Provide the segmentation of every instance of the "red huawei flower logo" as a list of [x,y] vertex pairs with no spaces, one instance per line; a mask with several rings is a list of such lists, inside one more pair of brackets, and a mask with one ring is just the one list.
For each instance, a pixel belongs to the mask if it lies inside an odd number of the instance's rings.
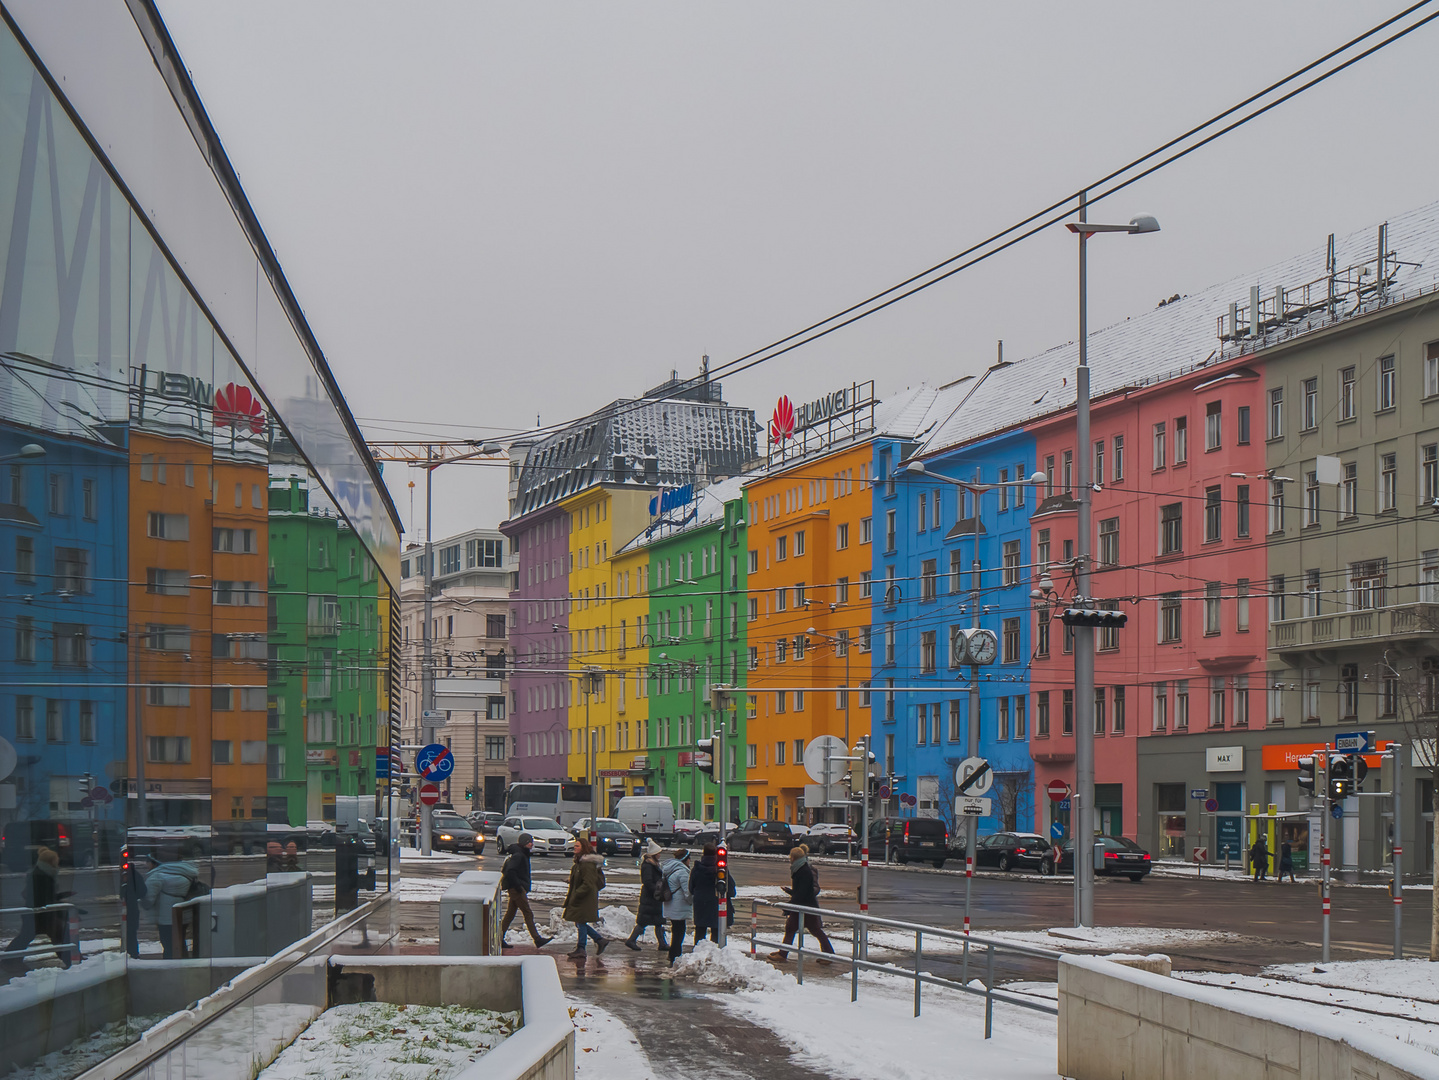
[[769,438],[772,443],[782,442],[793,437],[795,432],[795,417],[793,405],[787,396],[782,395],[778,400],[769,425]]
[[221,388],[215,395],[214,423],[217,427],[232,426],[238,430],[245,427],[255,434],[261,434],[264,428],[264,411],[259,401],[247,386],[230,383]]

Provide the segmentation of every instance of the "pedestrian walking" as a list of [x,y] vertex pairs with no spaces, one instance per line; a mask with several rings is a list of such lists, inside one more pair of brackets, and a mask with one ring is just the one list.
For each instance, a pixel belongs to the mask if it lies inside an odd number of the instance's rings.
[[[792,885],[782,889],[789,894],[793,905],[808,908],[818,908],[819,886],[817,870],[809,863],[806,849],[801,845],[790,851]],[[833,946],[824,931],[818,912],[804,914],[803,919],[805,929],[819,941],[823,952],[834,953]],[[787,914],[783,944],[788,945],[794,940],[800,924],[800,912],[791,911]],[[782,949],[770,953],[771,959],[786,960],[789,953]]]
[[161,862],[145,875],[146,893],[140,904],[151,912],[162,949],[163,959],[174,959],[173,920],[173,909],[176,904],[197,895],[201,888],[199,870],[194,862],[181,857],[180,852],[169,852],[169,858]]
[[627,947],[635,951],[639,951],[638,938],[645,929],[653,925],[659,951],[668,951],[663,914],[663,876],[659,863],[659,857],[664,851],[653,839],[648,839],[641,864],[641,891],[634,930],[625,942]]
[[598,920],[598,894],[605,886],[602,857],[595,853],[587,839],[582,837],[575,840],[573,861],[563,915],[564,919],[576,924],[578,932],[577,944],[569,956],[582,959],[586,954],[586,938],[593,938],[596,943],[596,953],[601,955],[609,942],[590,924]]
[[541,935],[536,926],[534,915],[527,896],[532,887],[531,866],[533,836],[523,831],[518,837],[517,844],[502,866],[500,884],[507,894],[507,909],[501,924],[501,936],[502,948],[510,948],[504,937],[517,913],[521,915],[536,947],[541,948],[548,944],[552,938]]
[[687,922],[693,914],[690,890],[690,870],[688,864],[691,855],[686,848],[678,848],[672,857],[661,865],[662,880],[662,912],[670,924],[670,938],[668,955],[671,965],[682,952]]
[[1261,835],[1251,847],[1249,853],[1255,882],[1266,880],[1269,866],[1270,856],[1265,836]]
[[1279,883],[1283,883],[1284,877],[1287,872],[1291,883],[1297,883],[1294,871],[1291,842],[1283,841],[1281,845],[1278,869],[1276,876]]
[[[72,892],[58,890],[59,854],[49,847],[42,846],[38,849],[35,863],[26,876],[21,895],[27,911],[22,913],[20,932],[6,947],[5,952],[17,952],[29,948],[37,933],[47,935],[63,968],[69,968],[72,963],[72,951],[69,947],[69,914],[66,910],[50,911],[43,910],[71,896]],[[23,958],[15,957],[4,960],[4,966],[11,971],[23,970]]]
[[719,944],[719,910],[717,852],[715,845],[707,843],[702,849],[701,858],[691,872],[689,882],[692,901],[694,932],[694,942],[696,946],[708,934],[715,943]]

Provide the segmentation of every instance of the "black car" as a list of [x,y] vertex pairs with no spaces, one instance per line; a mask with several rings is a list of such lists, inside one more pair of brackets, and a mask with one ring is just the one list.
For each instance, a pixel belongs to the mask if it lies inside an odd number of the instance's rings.
[[476,832],[463,817],[452,811],[433,811],[431,817],[431,846],[433,850],[448,850],[459,853],[483,854],[485,839],[483,835]]
[[[1102,836],[1095,839],[1095,845],[1103,845],[1103,868],[1095,870],[1097,874],[1112,876],[1127,876],[1136,884],[1153,869],[1151,856],[1135,842],[1127,838]],[[1060,873],[1072,873],[1074,866],[1073,839],[1065,841],[1061,848]]]
[[868,842],[871,858],[883,861],[893,860],[903,864],[912,861],[928,861],[936,868],[941,868],[948,857],[948,835],[946,826],[941,820],[933,818],[909,818],[889,817],[871,821]]
[[759,819],[748,819],[726,837],[727,848],[732,851],[753,853],[766,852],[787,854],[797,843],[789,827],[785,822]]
[[639,835],[634,833],[622,822],[617,819],[607,818],[597,818],[594,823],[597,850],[602,855],[625,856],[639,858],[643,841]]
[[469,815],[467,819],[470,826],[487,837],[494,836],[496,831],[505,819],[505,815],[499,812],[479,811]]
[[1036,834],[1009,832],[1001,832],[980,838],[976,846],[975,867],[993,867],[1003,871],[1020,868],[1045,872],[1051,844],[1045,838]]

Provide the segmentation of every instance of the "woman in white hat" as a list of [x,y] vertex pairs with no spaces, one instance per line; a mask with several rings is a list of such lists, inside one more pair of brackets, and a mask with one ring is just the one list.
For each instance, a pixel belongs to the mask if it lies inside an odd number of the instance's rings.
[[663,876],[659,864],[659,857],[664,851],[653,839],[648,839],[644,851],[644,856],[641,866],[641,890],[635,927],[625,944],[630,950],[638,951],[640,947],[636,941],[644,929],[650,926],[654,927],[659,951],[664,952],[668,950],[668,943],[666,939],[663,910]]

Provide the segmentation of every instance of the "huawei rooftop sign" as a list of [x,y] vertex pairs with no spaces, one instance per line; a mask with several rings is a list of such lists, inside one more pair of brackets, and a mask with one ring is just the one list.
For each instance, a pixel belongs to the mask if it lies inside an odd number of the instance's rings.
[[771,443],[781,443],[793,437],[796,429],[795,414],[793,406],[788,396],[782,395],[778,400],[769,425],[769,438]]

